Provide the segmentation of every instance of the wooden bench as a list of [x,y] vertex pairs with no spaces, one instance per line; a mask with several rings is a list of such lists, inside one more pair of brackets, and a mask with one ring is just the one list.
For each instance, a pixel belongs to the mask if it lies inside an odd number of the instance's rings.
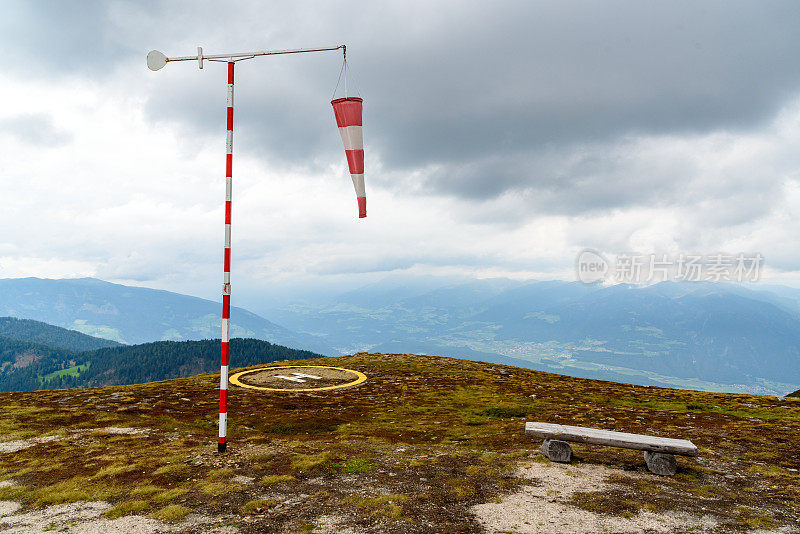
[[639,450],[643,450],[646,464],[651,472],[661,475],[674,475],[677,469],[677,464],[674,455],[697,456],[697,446],[688,440],[667,438],[564,425],[536,422],[526,422],[525,433],[544,440],[541,448],[543,455],[552,461],[563,462],[570,462],[572,458],[572,448],[568,442],[586,443]]

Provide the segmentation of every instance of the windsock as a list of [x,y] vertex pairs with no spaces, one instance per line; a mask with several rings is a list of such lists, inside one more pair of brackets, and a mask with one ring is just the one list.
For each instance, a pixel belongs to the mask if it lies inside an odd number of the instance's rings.
[[360,219],[366,217],[366,202],[364,176],[364,157],[362,127],[362,98],[349,97],[336,99],[331,101],[334,111],[336,120],[344,146],[349,167],[357,198]]

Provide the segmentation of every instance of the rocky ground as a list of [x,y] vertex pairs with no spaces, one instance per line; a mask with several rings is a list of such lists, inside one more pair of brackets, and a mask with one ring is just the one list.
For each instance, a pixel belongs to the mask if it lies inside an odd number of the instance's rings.
[[[571,378],[498,365],[424,356],[360,354],[348,357],[302,361],[309,365],[332,365],[362,371],[369,379],[355,388],[313,393],[281,393],[231,388],[229,404],[231,442],[227,454],[216,454],[217,378],[211,375],[134,386],[0,394],[0,532],[342,532],[796,532],[800,521],[800,400],[662,389]],[[576,446],[573,465],[550,464],[538,452],[540,443],[523,435],[526,419],[690,439],[701,449],[698,458],[680,458],[677,476],[661,477],[648,473],[640,452],[592,446]]]

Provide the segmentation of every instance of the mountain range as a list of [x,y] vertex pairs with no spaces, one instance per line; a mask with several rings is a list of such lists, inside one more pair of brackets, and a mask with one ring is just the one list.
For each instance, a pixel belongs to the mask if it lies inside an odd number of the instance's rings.
[[526,282],[503,279],[472,280],[429,287],[429,280],[419,286],[413,279],[388,280],[337,296],[329,301],[300,304],[267,311],[273,319],[294,330],[320,337],[339,351],[412,352],[494,361],[499,356],[516,359],[516,365],[577,376],[643,384],[725,391],[782,394],[800,387],[800,290],[777,286],[666,282],[644,287],[628,285],[604,286],[562,281]]
[[[177,341],[211,339],[220,337],[220,304],[204,299],[161,290],[115,284],[92,278],[60,279],[21,278],[17,279],[0,279],[0,315],[36,320],[124,344],[136,344],[157,341]],[[317,337],[293,332],[244,309],[233,307],[231,311],[231,337],[253,338],[324,354],[333,354],[333,350]]]
[[[504,279],[461,280],[427,278],[390,278],[350,291],[320,299],[309,298],[278,307],[263,307],[258,315],[237,307],[232,312],[232,336],[258,339],[328,355],[364,352],[435,354],[512,365],[582,377],[649,385],[782,395],[800,388],[800,290],[780,286],[666,282],[645,287],[625,285],[606,286],[558,281],[519,281]],[[34,319],[122,343],[209,339],[219,336],[219,303],[166,291],[113,284],[93,279],[49,280],[29,279],[0,279],[0,314]]]

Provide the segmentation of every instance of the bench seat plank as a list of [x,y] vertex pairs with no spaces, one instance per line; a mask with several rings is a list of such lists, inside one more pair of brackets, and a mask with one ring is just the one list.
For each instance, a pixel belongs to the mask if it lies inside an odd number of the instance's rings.
[[525,434],[540,438],[601,445],[688,456],[697,456],[697,447],[690,441],[686,440],[643,435],[574,426],[535,422],[526,422]]

